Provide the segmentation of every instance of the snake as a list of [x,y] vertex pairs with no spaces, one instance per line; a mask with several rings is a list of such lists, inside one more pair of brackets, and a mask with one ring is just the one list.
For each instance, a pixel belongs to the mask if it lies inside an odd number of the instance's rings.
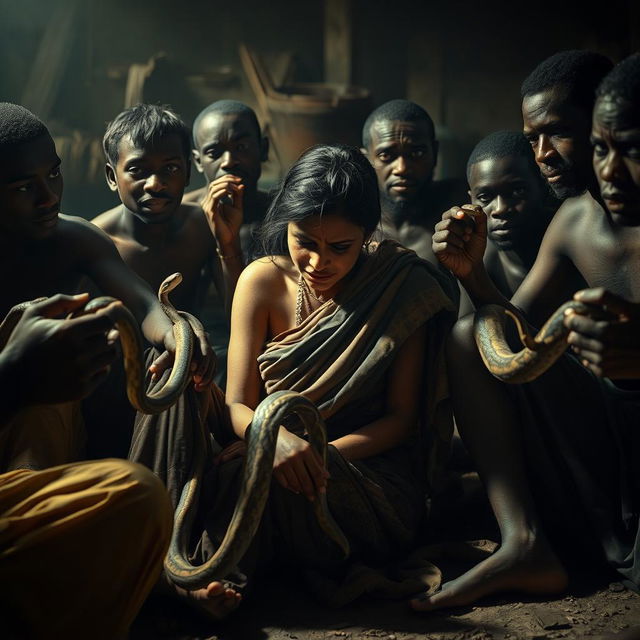
[[[549,318],[534,337],[525,328],[526,324],[521,317],[512,311],[501,306],[492,304],[482,306],[476,311],[473,331],[475,340],[484,364],[494,377],[508,383],[518,384],[532,381],[539,377],[557,361],[567,348],[567,340],[570,330],[563,324],[567,312],[585,314],[590,307],[578,301],[572,300],[561,305]],[[524,349],[515,352],[511,349],[505,337],[507,317],[511,317],[515,323]]]
[[[189,590],[203,588],[213,581],[233,575],[239,587],[244,586],[235,568],[252,541],[261,520],[270,489],[278,430],[288,417],[296,415],[299,419],[286,427],[298,436],[307,435],[311,446],[319,453],[326,469],[327,459],[327,437],[324,422],[317,408],[309,399],[294,391],[278,391],[267,396],[257,407],[247,433],[247,449],[240,492],[229,526],[218,550],[203,565],[192,565],[189,559],[189,543],[206,463],[207,439],[204,423],[197,428],[194,456],[174,514],[174,527],[170,544],[164,563],[166,573],[174,583]],[[172,322],[176,347],[175,361],[170,375],[161,388],[149,393],[145,391],[145,373],[143,359],[143,339],[133,314],[115,298],[104,296],[92,299],[74,316],[92,313],[111,305],[107,312],[118,332],[122,346],[127,382],[127,394],[130,402],[140,412],[153,415],[169,409],[186,389],[190,379],[190,365],[193,348],[193,329],[202,329],[202,325],[193,316],[175,309],[167,296],[183,279],[179,272],[164,279],[159,288],[158,297],[164,311]],[[340,549],[345,559],[350,553],[349,542],[329,511],[325,493],[321,493],[312,503],[320,527]],[[25,309],[31,304],[47,298],[40,298],[14,306],[0,326],[0,340],[7,340]]]
[[[252,540],[259,525],[269,493],[279,426],[294,413],[300,420],[287,422],[287,428],[298,435],[307,434],[311,445],[321,455],[325,468],[327,457],[327,439],[325,425],[317,408],[310,400],[297,392],[284,390],[272,393],[259,403],[247,432],[247,449],[239,495],[228,527],[217,551],[206,561],[199,565],[192,565],[188,558],[189,543],[195,510],[190,507],[197,503],[202,468],[198,469],[186,483],[174,515],[174,532],[164,564],[166,573],[175,584],[189,590],[193,590],[205,587],[213,580],[221,580],[230,575],[237,576],[237,566]],[[346,559],[350,553],[349,542],[329,511],[325,494],[318,494],[312,504],[319,526],[339,548]],[[245,583],[241,582],[236,585],[242,588]]]

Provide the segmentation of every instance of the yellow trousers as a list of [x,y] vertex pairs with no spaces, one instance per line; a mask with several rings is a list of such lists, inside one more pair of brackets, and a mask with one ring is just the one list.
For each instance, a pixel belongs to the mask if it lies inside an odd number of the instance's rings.
[[112,640],[126,637],[127,630],[149,592],[159,577],[172,529],[172,510],[166,490],[160,481],[145,467],[123,460],[108,459],[53,467],[42,471],[18,470],[0,475],[0,596],[3,624],[10,623],[9,638],[85,638]]

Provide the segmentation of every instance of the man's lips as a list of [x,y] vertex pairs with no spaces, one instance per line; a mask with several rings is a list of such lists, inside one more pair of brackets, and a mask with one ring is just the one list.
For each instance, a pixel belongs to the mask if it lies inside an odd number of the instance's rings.
[[399,192],[405,192],[414,190],[417,186],[416,182],[405,181],[393,183],[390,187],[391,190]]
[[155,197],[151,198],[147,198],[143,199],[138,202],[139,206],[146,209],[157,210],[163,209],[173,199],[166,197]]
[[620,210],[633,203],[637,202],[637,198],[633,197],[628,194],[621,192],[611,192],[607,191],[601,193],[602,198],[605,202],[609,210]]

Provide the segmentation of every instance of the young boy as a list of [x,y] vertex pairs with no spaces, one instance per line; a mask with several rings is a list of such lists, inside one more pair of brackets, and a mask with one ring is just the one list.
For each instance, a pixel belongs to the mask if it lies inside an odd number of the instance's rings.
[[[467,177],[471,203],[482,207],[487,215],[488,232],[487,247],[484,260],[487,271],[500,292],[509,299],[513,295],[534,263],[545,231],[559,204],[549,193],[548,187],[540,174],[529,144],[522,133],[510,131],[499,131],[491,134],[479,142],[471,153],[467,165]],[[472,305],[464,292],[461,299],[460,317],[472,310]]]
[[140,104],[122,112],[108,125],[103,142],[107,162],[105,170],[108,186],[119,194],[122,204],[96,217],[93,222],[113,239],[124,261],[155,290],[166,276],[178,270],[183,276],[183,281],[172,297],[177,308],[197,315],[208,280],[207,275],[213,273],[219,286],[224,282],[225,304],[229,306],[243,263],[238,234],[242,221],[243,186],[230,181],[210,200],[203,216],[200,206],[182,202],[183,192],[189,181],[191,149],[189,130],[176,114],[163,106]]

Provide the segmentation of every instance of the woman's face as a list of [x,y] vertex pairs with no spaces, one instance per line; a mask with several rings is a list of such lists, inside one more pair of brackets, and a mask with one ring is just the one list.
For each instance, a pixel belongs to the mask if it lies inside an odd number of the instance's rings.
[[322,215],[313,215],[299,222],[289,222],[287,235],[289,253],[294,265],[299,271],[307,283],[317,294],[327,298],[333,296],[339,289],[339,283],[353,268],[360,254],[365,238],[364,230],[337,213]]

